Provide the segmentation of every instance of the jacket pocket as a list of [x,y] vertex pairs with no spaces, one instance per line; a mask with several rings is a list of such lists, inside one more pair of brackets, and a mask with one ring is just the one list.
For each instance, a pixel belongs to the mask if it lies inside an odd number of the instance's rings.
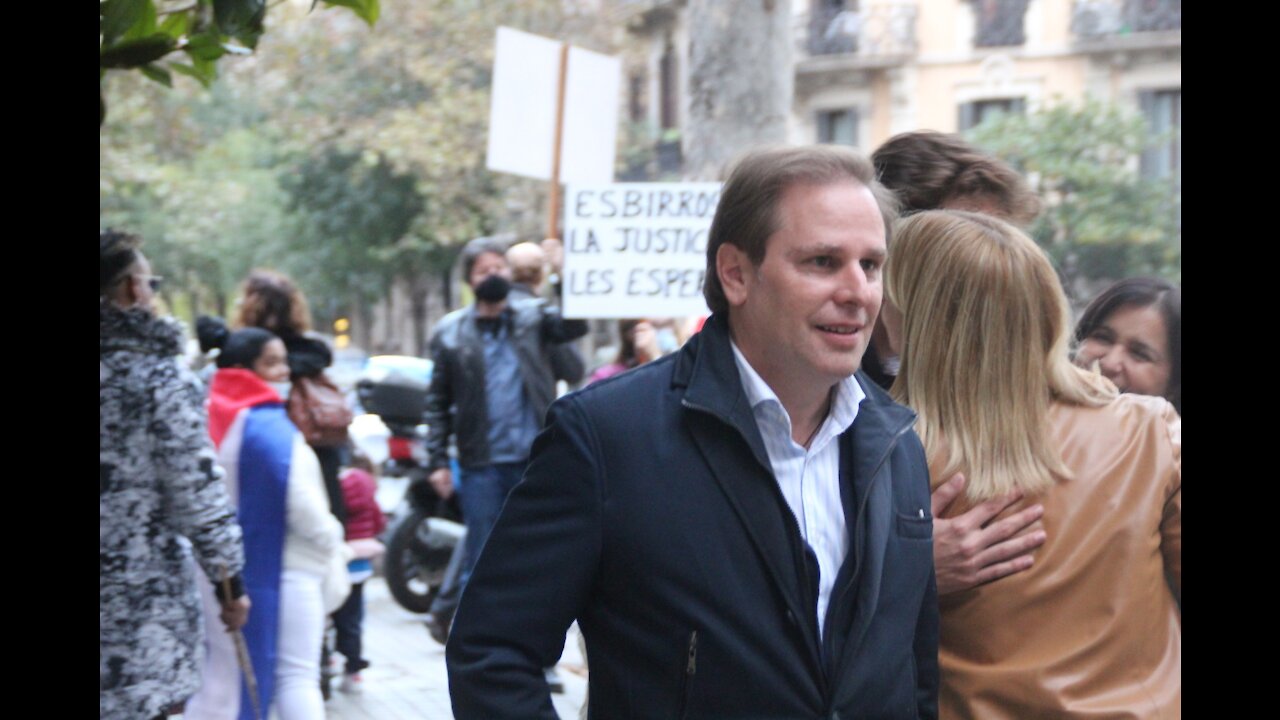
[[912,516],[898,513],[896,519],[896,526],[897,534],[901,537],[915,539],[931,539],[933,518],[927,513],[922,511],[920,515]]
[[681,720],[686,720],[691,706],[691,699],[697,667],[698,631],[694,630],[690,633],[683,674],[680,711],[677,717]]

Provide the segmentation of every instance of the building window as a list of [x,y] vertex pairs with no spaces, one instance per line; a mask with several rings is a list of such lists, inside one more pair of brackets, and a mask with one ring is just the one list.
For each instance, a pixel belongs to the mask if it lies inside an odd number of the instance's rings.
[[975,47],[1019,46],[1025,43],[1024,17],[1030,0],[973,0],[976,22]]
[[1134,32],[1181,30],[1181,0],[1126,0],[1124,9],[1128,26]]
[[1148,123],[1150,132],[1159,141],[1144,151],[1141,160],[1142,177],[1152,179],[1171,178],[1180,183],[1181,171],[1181,89],[1171,89],[1139,92],[1139,105]]
[[959,108],[959,130],[963,132],[975,127],[990,119],[1009,114],[1023,114],[1025,110],[1025,98],[1006,98],[1002,99],[981,100],[962,104]]
[[862,27],[862,17],[858,10],[856,0],[848,3],[843,0],[811,0],[810,9],[809,44],[810,53],[816,55],[853,53],[857,51],[857,40]]
[[856,146],[858,138],[857,134],[858,116],[856,109],[850,108],[835,110],[819,111],[816,118],[817,132],[817,142],[850,146]]

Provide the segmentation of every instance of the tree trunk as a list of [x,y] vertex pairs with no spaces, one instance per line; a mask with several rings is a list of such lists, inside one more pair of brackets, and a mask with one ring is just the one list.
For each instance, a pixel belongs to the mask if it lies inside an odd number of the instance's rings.
[[785,143],[793,92],[791,4],[788,0],[751,0],[729,3],[718,0],[690,0],[688,18],[689,35],[688,126],[681,135],[686,178],[690,180],[722,180],[727,163],[751,147]]
[[429,284],[426,280],[426,273],[417,273],[408,285],[412,322],[412,354],[419,357],[424,357],[428,355],[425,336],[426,331],[428,294],[430,289]]
[[363,297],[357,296],[352,299],[351,308],[355,313],[348,316],[353,327],[348,329],[349,335],[354,335],[353,343],[368,353],[371,347],[372,338],[373,308],[371,303],[365,301]]

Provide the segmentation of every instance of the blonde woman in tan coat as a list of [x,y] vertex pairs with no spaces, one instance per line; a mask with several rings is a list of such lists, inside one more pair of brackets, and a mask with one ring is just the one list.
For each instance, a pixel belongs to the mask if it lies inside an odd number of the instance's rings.
[[967,475],[966,501],[949,514],[1016,489],[1044,507],[1043,528],[1048,537],[1029,570],[940,599],[941,717],[990,719],[1039,717],[1180,718],[1181,682],[1181,517],[1180,418],[1170,403],[1160,398],[1117,393],[1111,382],[1068,361],[1070,322],[1066,297],[1047,256],[1022,231],[989,216],[953,211],[933,211],[912,216],[899,224],[886,271],[888,296],[903,313],[902,365],[892,394],[919,413],[917,430],[928,453],[934,485],[958,472]]

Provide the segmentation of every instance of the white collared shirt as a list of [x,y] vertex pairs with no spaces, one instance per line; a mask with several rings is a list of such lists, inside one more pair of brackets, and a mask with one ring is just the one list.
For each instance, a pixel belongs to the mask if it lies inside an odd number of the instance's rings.
[[865,393],[852,375],[836,384],[829,413],[807,449],[793,441],[791,419],[774,392],[747,361],[736,344],[730,340],[743,388],[764,443],[776,481],[797,522],[802,536],[816,554],[820,571],[817,616],[819,635],[823,632],[826,612],[837,574],[847,555],[848,533],[840,491],[840,453],[838,439],[854,422]]

